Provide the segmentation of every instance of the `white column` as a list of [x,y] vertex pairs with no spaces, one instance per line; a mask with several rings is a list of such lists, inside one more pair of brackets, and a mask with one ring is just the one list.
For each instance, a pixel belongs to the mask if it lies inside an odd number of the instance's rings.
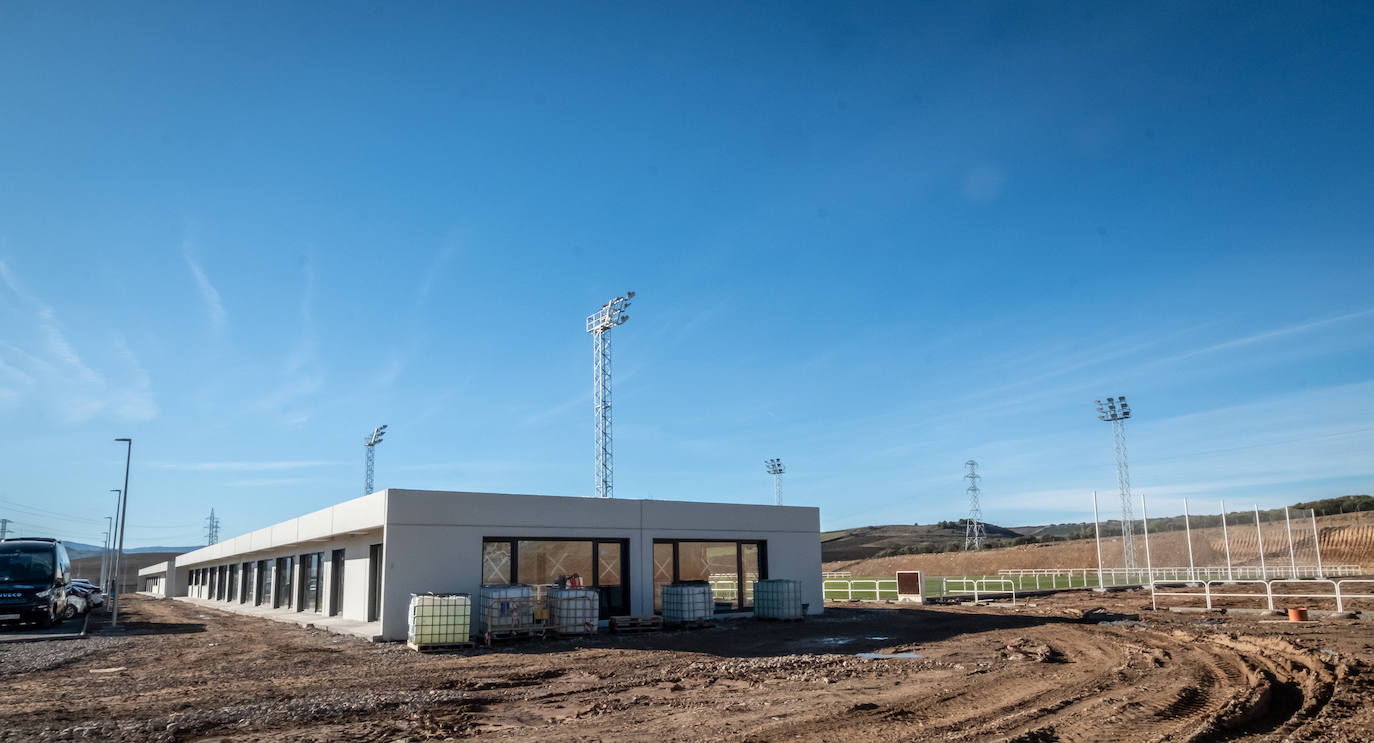
[[1257,540],[1261,566],[1261,576],[1262,580],[1268,580],[1267,575],[1267,569],[1265,563],[1263,542],[1258,509],[1257,505],[1253,505],[1257,535]]

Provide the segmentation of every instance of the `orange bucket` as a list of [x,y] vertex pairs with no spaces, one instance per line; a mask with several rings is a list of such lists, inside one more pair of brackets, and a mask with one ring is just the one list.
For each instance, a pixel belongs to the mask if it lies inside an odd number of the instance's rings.
[[1290,622],[1297,622],[1308,621],[1308,610],[1305,606],[1300,608],[1290,608],[1287,610],[1288,616]]

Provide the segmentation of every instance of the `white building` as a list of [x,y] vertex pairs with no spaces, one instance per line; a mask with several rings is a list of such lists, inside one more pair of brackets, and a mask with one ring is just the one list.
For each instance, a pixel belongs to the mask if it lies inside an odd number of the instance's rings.
[[718,614],[751,612],[752,582],[766,577],[800,580],[811,614],[823,611],[818,508],[387,489],[187,553],[140,571],[143,591],[154,595],[205,600],[225,609],[348,628],[352,632],[392,641],[406,638],[407,608],[411,593],[466,592],[476,597],[482,584],[524,583],[540,588],[577,573],[584,585],[600,589],[602,619],[617,615],[650,615],[658,609],[661,585],[688,580],[711,580]]

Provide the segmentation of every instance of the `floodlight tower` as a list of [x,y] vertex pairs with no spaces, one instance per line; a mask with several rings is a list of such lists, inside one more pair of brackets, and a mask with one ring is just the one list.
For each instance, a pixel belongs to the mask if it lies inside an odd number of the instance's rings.
[[1124,566],[1128,572],[1136,568],[1136,562],[1133,541],[1133,507],[1131,498],[1125,435],[1125,423],[1133,414],[1124,396],[1113,398],[1108,396],[1104,405],[1102,400],[1095,401],[1099,420],[1111,423],[1113,428],[1115,455],[1121,499]]
[[375,447],[380,444],[387,429],[387,424],[376,428],[365,438],[364,443],[366,455],[365,483],[364,494],[371,494],[374,490],[374,479]]
[[981,477],[977,472],[978,463],[971,459],[965,462],[966,472],[964,478],[968,480],[969,484],[966,490],[968,496],[969,512],[966,521],[966,534],[964,550],[980,550],[986,538],[986,534],[981,512],[980,499],[980,489],[978,483]]
[[780,458],[773,458],[765,460],[766,471],[773,476],[774,484],[775,505],[782,505],[781,475],[785,473],[785,468]]
[[609,301],[586,319],[586,330],[593,338],[594,378],[595,493],[599,498],[613,498],[613,458],[611,424],[611,342],[610,329],[627,321],[630,316],[625,312],[636,292],[628,291],[626,295]]

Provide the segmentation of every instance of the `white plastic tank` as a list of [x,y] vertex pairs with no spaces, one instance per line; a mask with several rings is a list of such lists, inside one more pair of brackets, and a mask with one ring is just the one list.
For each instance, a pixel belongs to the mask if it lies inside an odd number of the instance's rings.
[[522,584],[494,584],[482,586],[479,599],[478,620],[479,631],[489,631],[516,630],[530,628],[534,623],[534,605],[532,587]]
[[714,603],[710,584],[705,581],[691,581],[662,586],[662,599],[663,621],[668,624],[681,624],[711,620],[714,610]]
[[546,602],[549,612],[551,629],[561,634],[596,634],[599,618],[599,591],[593,588],[555,588],[548,589]]
[[760,618],[781,619],[802,619],[801,583],[795,580],[785,579],[769,579],[755,582],[753,595],[755,616]]
[[469,642],[471,621],[471,601],[468,593],[453,594],[412,594],[409,606],[408,641],[415,645],[438,645],[464,643]]

